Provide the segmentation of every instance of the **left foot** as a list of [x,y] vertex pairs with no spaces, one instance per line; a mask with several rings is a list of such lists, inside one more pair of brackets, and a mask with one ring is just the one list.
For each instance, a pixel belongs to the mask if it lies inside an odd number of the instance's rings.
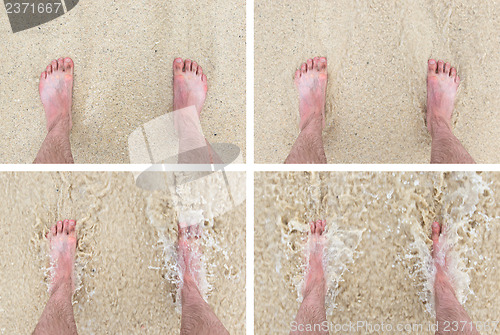
[[75,254],[77,241],[76,230],[76,220],[65,220],[63,221],[58,221],[56,225],[53,226],[47,236],[50,246],[50,256],[52,271],[52,282],[50,286],[50,291],[52,292],[56,290],[60,285],[70,283],[74,291],[74,282],[73,278],[75,259]]
[[299,127],[301,131],[311,122],[318,124],[320,128],[319,131],[324,127],[325,121],[325,105],[326,97],[327,75],[327,61],[325,57],[315,57],[302,64],[300,69],[295,72],[295,83],[299,93],[299,103],[300,123]]
[[188,280],[193,281],[199,286],[199,277],[201,270],[200,257],[201,259],[201,253],[198,242],[201,236],[201,228],[199,224],[191,225],[189,226],[183,223],[178,223],[178,260],[181,272],[181,275],[184,281]]
[[305,295],[316,286],[321,285],[325,286],[325,277],[323,265],[323,257],[326,240],[324,233],[325,233],[326,220],[318,220],[318,221],[310,223],[310,231],[308,243],[309,249],[309,257],[303,295]]

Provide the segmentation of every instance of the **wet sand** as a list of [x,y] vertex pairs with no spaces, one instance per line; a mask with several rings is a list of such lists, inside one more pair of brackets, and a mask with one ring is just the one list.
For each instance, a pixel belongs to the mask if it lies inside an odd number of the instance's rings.
[[129,163],[128,136],[140,126],[172,110],[172,62],[177,57],[188,58],[198,61],[208,78],[208,96],[202,113],[201,122],[206,138],[212,143],[229,143],[237,145],[245,153],[245,10],[244,2],[233,0],[199,1],[195,3],[184,1],[126,1],[107,3],[83,1],[65,15],[38,27],[13,34],[5,10],[0,10],[0,110],[3,116],[0,125],[2,131],[0,163],[32,163],[46,134],[43,108],[38,93],[38,82],[40,74],[53,59],[63,56],[71,57],[75,62],[75,79],[71,141],[75,163]]
[[[429,264],[431,247],[430,226],[435,219],[448,225],[448,240],[454,244],[450,258],[458,264],[452,274],[457,296],[475,322],[498,321],[500,314],[500,302],[497,294],[500,271],[499,265],[500,211],[496,203],[500,200],[500,173],[331,173],[286,172],[280,173],[257,173],[255,191],[255,334],[287,334],[299,308],[301,296],[298,292],[303,279],[303,268],[308,227],[307,223],[313,220],[327,219],[327,266],[329,291],[326,299],[327,321],[337,324],[345,324],[349,322],[366,321],[372,324],[427,324],[435,322]],[[356,334],[378,333],[384,335],[388,332],[357,331]],[[407,332],[417,334],[435,334],[431,331]],[[494,334],[483,330],[480,334]]]
[[[231,334],[245,334],[245,207],[244,203],[221,215],[211,218],[210,207],[220,207],[224,194],[215,192],[213,197],[189,197],[185,195],[158,191],[152,192],[142,190],[136,187],[131,173],[1,173],[0,184],[4,195],[0,215],[0,334],[28,334],[33,330],[48,299],[46,269],[49,265],[45,235],[51,225],[59,219],[76,218],[79,243],[77,254],[77,283],[79,288],[73,299],[76,323],[80,334],[167,334],[178,333],[180,325],[179,301],[176,288],[177,280],[171,266],[175,247],[179,202],[183,203],[185,208],[203,209],[205,220],[202,246],[207,270],[206,280],[210,289],[207,293],[208,302]],[[241,174],[227,174],[231,178],[245,180]]]
[[435,0],[402,1],[374,1],[322,0],[314,2],[255,0],[255,161],[259,163],[283,163],[298,135],[298,97],[293,80],[295,71],[304,61],[315,56],[327,56],[329,81],[327,89],[326,117],[327,123],[323,133],[326,155],[329,163],[429,163],[431,137],[425,126],[427,60],[431,58],[444,59],[457,68],[462,81],[458,95],[453,123],[454,133],[478,163],[500,163],[498,114],[500,77],[499,31],[500,27],[500,3],[494,2],[460,0],[449,3]]

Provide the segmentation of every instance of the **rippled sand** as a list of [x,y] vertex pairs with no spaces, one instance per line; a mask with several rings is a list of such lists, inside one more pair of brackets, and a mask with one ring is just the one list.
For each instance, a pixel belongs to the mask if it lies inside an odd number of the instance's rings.
[[208,78],[208,93],[201,120],[204,134],[211,143],[231,143],[245,151],[245,3],[236,0],[166,1],[147,0],[143,1],[122,0],[112,2],[82,1],[68,13],[41,26],[13,34],[5,10],[0,10],[0,107],[1,114],[0,127],[3,135],[0,139],[0,163],[32,163],[46,134],[44,114],[38,91],[38,81],[41,73],[53,58],[64,56],[72,57],[75,62],[75,78],[73,110],[73,128],[71,138],[75,163],[130,163],[127,138],[138,127],[172,110],[172,64],[175,57],[192,58],[200,64]]
[[[45,271],[49,264],[45,234],[53,223],[62,218],[78,219],[77,228],[79,239],[77,262],[78,289],[73,299],[76,323],[80,334],[177,334],[180,326],[180,317],[175,274],[172,268],[174,245],[176,238],[176,223],[181,213],[203,210],[204,226],[203,247],[207,272],[208,302],[231,334],[245,334],[245,204],[220,210],[227,195],[220,186],[225,180],[219,175],[210,175],[205,194],[194,186],[189,193],[187,183],[178,187],[179,192],[156,191],[150,192],[136,187],[131,173],[1,173],[0,186],[3,193],[0,217],[0,334],[28,334],[33,330],[48,299]],[[228,178],[244,193],[244,174],[228,173]],[[239,193],[233,190],[232,197],[236,198]]]
[[500,27],[500,3],[495,1],[471,0],[442,1],[434,0],[400,1],[383,1],[319,0],[314,2],[277,0],[271,1],[255,0],[255,161],[261,163],[283,163],[298,134],[298,97],[293,80],[295,71],[306,59],[325,55],[328,59],[328,76],[326,112],[327,124],[323,134],[327,159],[332,163],[428,163],[430,159],[430,136],[425,126],[427,60],[432,57],[446,60],[456,66],[462,80],[453,121],[454,132],[478,163],[500,163],[498,114],[500,77],[499,31]]
[[[435,219],[448,225],[448,240],[454,245],[451,259],[457,263],[453,276],[457,295],[474,321],[499,321],[500,303],[498,296],[500,219],[500,211],[496,203],[500,200],[500,173],[331,173],[285,172],[279,173],[257,173],[255,191],[255,328],[257,334],[288,333],[300,305],[299,288],[303,278],[303,263],[308,228],[307,223],[313,220],[326,219],[328,228],[328,284],[330,288],[326,301],[328,321],[338,324],[361,321],[375,323],[415,323],[426,324],[434,322],[432,289],[430,285],[430,226]],[[434,332],[421,332],[430,335]]]

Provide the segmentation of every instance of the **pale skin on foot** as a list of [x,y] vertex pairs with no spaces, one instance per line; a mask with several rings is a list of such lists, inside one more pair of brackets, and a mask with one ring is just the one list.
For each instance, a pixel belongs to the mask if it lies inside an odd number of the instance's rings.
[[190,225],[178,223],[178,258],[180,265],[182,279],[181,298],[182,307],[181,326],[180,335],[206,335],[229,334],[221,322],[201,295],[199,288],[200,259],[201,253],[199,242],[202,233],[200,225]]
[[452,132],[451,120],[457,91],[460,84],[460,78],[457,72],[456,68],[452,67],[450,63],[445,63],[441,60],[437,61],[431,58],[428,62],[427,89],[427,115],[426,113],[427,127],[432,137],[431,156],[431,163],[436,163],[459,164],[464,163],[471,164],[475,163],[473,159]]
[[325,111],[327,76],[327,61],[325,57],[316,57],[313,59],[308,59],[295,74],[295,82],[299,95],[299,107],[300,121],[299,125],[300,133],[292,148],[290,153],[285,162],[287,164],[315,164],[327,163],[323,145],[322,133],[325,123]]
[[70,132],[72,128],[72,96],[74,72],[74,64],[71,58],[60,58],[57,60],[53,60],[41,75],[39,85],[39,91],[41,100],[45,111],[47,135],[33,163],[63,164],[68,163],[73,163],[70,141]]
[[74,292],[74,273],[75,255],[77,242],[76,225],[76,220],[59,221],[51,229],[47,236],[49,241],[51,265],[53,267],[52,274],[52,280],[49,289],[50,297],[39,321],[33,333],[35,335],[76,335],[77,333],[72,304],[72,296]]
[[200,131],[199,125],[201,114],[206,98],[208,87],[207,82],[207,78],[203,71],[202,67],[196,62],[188,59],[176,58],[173,63],[173,107],[175,112],[188,107],[194,106],[198,114],[196,119],[188,113],[175,113],[174,116],[175,127],[179,138],[179,156],[178,163],[183,164],[202,164],[223,163],[213,150],[208,142]]
[[324,236],[326,225],[326,221],[322,220],[310,223],[310,232],[308,238],[308,243],[310,248],[308,260],[307,271],[305,275],[305,282],[302,294],[303,299],[290,333],[292,335],[306,334],[323,335],[328,333],[323,327],[326,320],[325,298],[326,294],[326,281],[323,263],[324,248],[326,241]]
[[[434,284],[436,317],[439,329],[435,334],[440,335],[450,334],[478,335],[479,333],[468,314],[456,297],[454,289],[446,272],[447,269],[446,256],[441,253],[440,235],[442,234],[442,226],[435,221],[432,225],[432,232],[431,236],[433,243],[432,257],[434,258],[435,265],[437,270]],[[456,326],[459,328],[454,328]]]

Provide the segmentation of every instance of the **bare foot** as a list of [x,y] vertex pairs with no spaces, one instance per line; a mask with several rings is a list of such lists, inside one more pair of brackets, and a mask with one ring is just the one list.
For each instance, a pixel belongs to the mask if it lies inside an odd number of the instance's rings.
[[433,242],[432,255],[437,270],[436,279],[442,279],[448,281],[448,277],[445,271],[447,266],[446,261],[446,257],[445,253],[442,249],[441,241],[440,240],[442,229],[441,225],[437,222],[432,223],[432,231],[431,238]]
[[323,234],[325,232],[326,220],[318,220],[318,221],[310,223],[310,233],[308,239],[309,255],[303,295],[305,295],[314,288],[322,285],[325,290],[325,278],[323,264],[323,254],[326,240]]
[[202,69],[196,62],[187,59],[184,61],[180,58],[175,58],[173,66],[174,77],[173,81],[174,101],[174,110],[177,110],[194,105],[200,116],[206,97],[207,89],[207,78]]
[[457,299],[455,291],[448,276],[445,271],[447,268],[446,255],[442,243],[445,236],[441,236],[442,228],[438,222],[432,223],[432,233],[431,237],[433,242],[432,256],[437,270],[434,283],[434,291],[436,318],[438,322],[438,328],[435,335],[444,335],[450,334],[449,325],[454,324],[462,325],[459,329],[455,329],[450,333],[457,334],[471,334],[478,335],[479,333],[467,312]]
[[427,127],[432,136],[441,130],[451,132],[451,120],[456,94],[460,83],[460,79],[455,68],[451,67],[450,63],[445,63],[440,60],[436,63],[435,59],[430,59],[428,63],[427,92]]
[[56,225],[53,226],[47,236],[50,246],[50,256],[52,271],[52,282],[50,286],[50,291],[53,292],[62,284],[71,283],[74,291],[74,284],[73,277],[77,239],[75,227],[76,225],[76,220],[65,220],[63,221],[58,221]]
[[74,66],[73,61],[69,58],[59,58],[57,61],[53,60],[51,64],[47,66],[46,71],[42,72],[40,79],[39,88],[40,97],[45,110],[47,125],[47,131],[49,132],[54,129],[63,131],[69,133],[72,127],[71,111],[72,103],[73,75]]
[[201,254],[198,241],[201,236],[201,229],[200,225],[187,225],[183,223],[178,223],[178,260],[182,277],[184,281],[191,280],[198,284],[199,284],[199,276],[201,272],[201,266],[200,262]]
[[315,120],[322,121],[319,123],[323,129],[325,122],[325,105],[326,97],[327,75],[327,61],[325,57],[316,57],[313,59],[308,59],[306,63],[303,63],[300,69],[295,72],[295,81],[299,94],[299,104],[300,122],[299,127],[301,131],[312,121]]

